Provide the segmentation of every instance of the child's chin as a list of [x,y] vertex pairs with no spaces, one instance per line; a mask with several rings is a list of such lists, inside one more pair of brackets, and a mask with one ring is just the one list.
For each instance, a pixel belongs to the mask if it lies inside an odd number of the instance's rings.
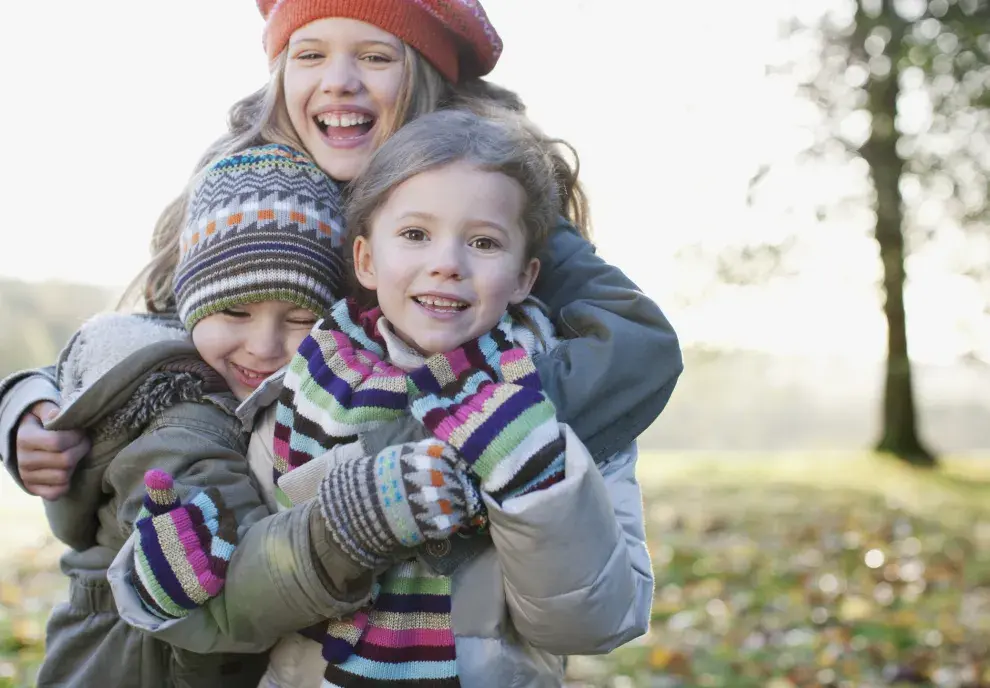
[[245,401],[250,395],[253,390],[244,389],[239,385],[230,385],[231,392],[235,398],[239,403]]
[[232,376],[224,376],[224,379],[230,392],[238,402],[242,402],[250,395],[253,390],[247,388]]
[[416,347],[422,354],[428,356],[441,353],[447,353],[461,346],[469,340],[454,336],[441,337],[433,336],[428,336],[416,341]]

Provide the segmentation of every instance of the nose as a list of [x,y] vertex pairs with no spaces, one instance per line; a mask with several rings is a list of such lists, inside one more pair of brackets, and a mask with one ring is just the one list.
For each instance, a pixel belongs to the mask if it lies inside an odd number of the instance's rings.
[[321,83],[322,92],[335,96],[352,95],[361,90],[361,82],[359,70],[354,60],[346,56],[336,56],[328,61],[322,74]]
[[274,322],[260,322],[251,328],[245,346],[246,351],[260,364],[264,364],[281,361],[285,357],[286,351],[284,339],[280,330]]
[[468,270],[463,243],[459,241],[432,241],[429,266],[431,275],[443,279],[461,280],[465,278]]

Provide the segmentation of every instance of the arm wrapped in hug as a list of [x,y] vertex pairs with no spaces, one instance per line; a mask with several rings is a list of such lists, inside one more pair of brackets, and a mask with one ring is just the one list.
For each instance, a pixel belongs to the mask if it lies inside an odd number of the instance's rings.
[[618,269],[596,255],[594,246],[582,237],[563,219],[552,232],[546,252],[540,256],[542,268],[533,292],[548,308],[563,340],[552,352],[536,355],[536,365],[546,392],[557,407],[559,421],[570,425],[598,462],[625,448],[655,420],[670,398],[683,365],[677,335],[658,306]]

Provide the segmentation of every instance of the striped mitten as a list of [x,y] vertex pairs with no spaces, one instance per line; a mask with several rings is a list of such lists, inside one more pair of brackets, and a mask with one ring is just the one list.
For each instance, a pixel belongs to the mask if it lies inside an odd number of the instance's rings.
[[174,489],[172,476],[155,468],[145,474],[146,495],[135,525],[139,538],[135,549],[133,584],[145,607],[151,612],[164,619],[180,618],[217,595],[224,585],[227,566],[236,544],[237,536],[233,514],[227,509],[218,490],[211,488],[197,494],[189,504],[181,504]]
[[411,407],[413,415],[437,438],[453,447],[481,482],[481,489],[499,502],[549,486],[563,479],[564,462],[563,457],[564,441],[559,429],[555,407],[544,392],[531,357],[524,349],[512,347],[501,324],[492,332],[451,352],[430,357],[424,366],[409,374],[415,398]]
[[433,439],[387,447],[377,455],[341,461],[334,464],[321,483],[318,497],[328,529],[340,547],[359,564],[372,569],[389,562],[393,553],[403,548],[414,548],[430,540],[442,540],[469,524],[477,506],[470,493],[471,487],[466,476],[456,469],[456,458],[450,448]]

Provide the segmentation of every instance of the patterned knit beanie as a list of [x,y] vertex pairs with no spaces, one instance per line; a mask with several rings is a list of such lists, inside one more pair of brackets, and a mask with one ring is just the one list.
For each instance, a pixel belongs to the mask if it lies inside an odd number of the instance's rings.
[[299,28],[316,20],[333,17],[356,19],[376,26],[400,39],[420,53],[451,83],[488,74],[494,67],[502,51],[502,42],[478,0],[256,0],[265,21],[264,44],[268,56],[271,61],[285,48],[292,33]]
[[200,319],[236,305],[274,300],[290,302],[320,315],[329,310],[344,286],[343,263],[338,251],[342,241],[342,219],[339,206],[339,191],[335,183],[307,157],[288,146],[273,144],[245,150],[216,162],[205,173],[191,195],[180,246],[180,257],[173,286],[180,318],[190,332]]

